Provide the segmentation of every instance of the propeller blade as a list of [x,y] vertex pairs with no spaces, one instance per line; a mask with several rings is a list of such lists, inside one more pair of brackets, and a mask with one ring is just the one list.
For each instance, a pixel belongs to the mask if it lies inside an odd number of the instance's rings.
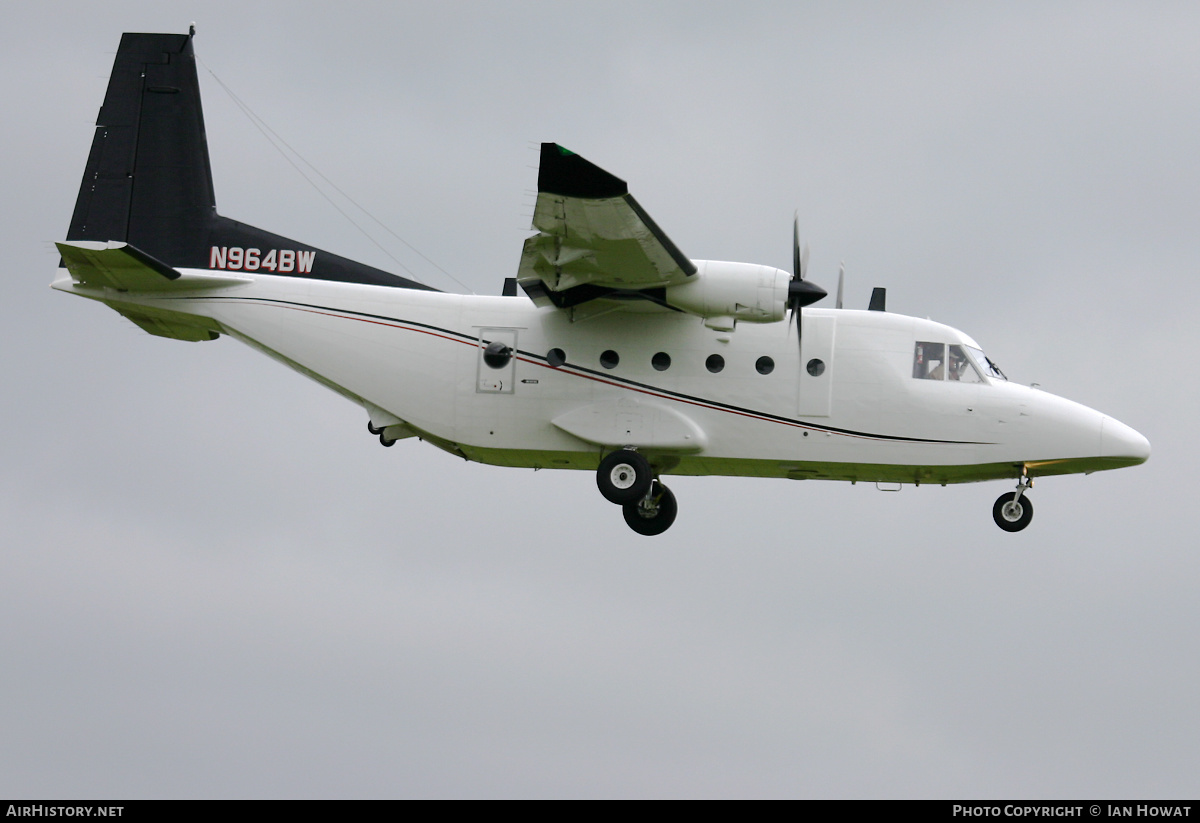
[[803,323],[802,307],[815,303],[827,295],[825,290],[812,282],[794,278],[789,284],[789,291],[788,304],[791,309],[791,313],[789,317],[789,331],[792,317],[799,316],[796,322],[798,333],[798,340],[802,337]]
[[794,214],[793,229],[793,277],[788,286],[787,306],[789,310],[788,327],[789,334],[793,320],[796,319],[798,342],[802,340],[802,307],[809,305],[821,299],[827,295],[824,289],[806,280],[810,250],[807,242],[801,247],[799,239],[798,211]]
[[793,279],[798,278],[803,279],[803,271],[800,248],[798,222],[798,212],[794,215],[793,236]]

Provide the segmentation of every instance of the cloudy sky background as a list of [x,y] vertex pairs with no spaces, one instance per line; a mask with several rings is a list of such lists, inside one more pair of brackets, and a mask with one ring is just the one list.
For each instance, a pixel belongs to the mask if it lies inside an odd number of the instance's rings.
[[[0,287],[4,432],[0,446],[0,797],[503,796],[1195,797],[1200,789],[1200,610],[1195,499],[1200,220],[1200,10],[1196,3],[569,3],[317,4],[117,2],[8,4],[0,37],[0,219],[9,260]],[[153,338],[106,308],[49,289],[121,31],[184,31],[193,19],[219,208],[224,214],[402,274],[401,269],[318,196],[256,131],[208,70],[354,199],[475,292],[494,295],[515,271],[532,208],[538,141],[556,140],[618,175],[687,255],[789,266],[792,211],[812,244],[812,278],[831,289],[845,259],[848,306],[865,307],[872,286],[888,286],[890,310],[944,321],[973,335],[1011,376],[1100,409],[1146,434],[1155,452],[1141,468],[1038,482],[1034,525],[1013,536],[993,525],[989,508],[1008,483],[878,492],[872,486],[721,478],[675,478],[681,517],[661,538],[638,538],[598,495],[590,474],[522,471],[467,464],[413,440],[380,449],[360,409],[227,338],[203,346]],[[374,233],[417,278],[448,291],[459,287],[378,229]]]

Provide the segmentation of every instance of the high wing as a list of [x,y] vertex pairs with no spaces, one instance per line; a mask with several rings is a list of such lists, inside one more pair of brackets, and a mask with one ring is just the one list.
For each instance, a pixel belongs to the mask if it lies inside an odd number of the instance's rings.
[[517,278],[519,284],[536,304],[567,308],[596,298],[639,296],[662,304],[665,287],[691,283],[697,276],[697,266],[678,249],[629,193],[627,183],[555,143],[542,143],[537,198],[532,226],[539,232],[525,241]]

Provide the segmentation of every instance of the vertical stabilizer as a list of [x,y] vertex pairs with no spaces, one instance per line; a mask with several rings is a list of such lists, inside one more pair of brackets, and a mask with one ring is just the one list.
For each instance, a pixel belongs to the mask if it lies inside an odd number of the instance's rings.
[[125,241],[157,257],[183,266],[203,259],[206,237],[195,229],[209,224],[217,216],[191,35],[127,33],[123,34],[100,115],[68,235],[68,240]]
[[193,35],[125,33],[121,39],[67,237],[67,241],[123,241],[171,267],[243,271],[420,289],[429,287],[233,220],[217,215],[193,44]]

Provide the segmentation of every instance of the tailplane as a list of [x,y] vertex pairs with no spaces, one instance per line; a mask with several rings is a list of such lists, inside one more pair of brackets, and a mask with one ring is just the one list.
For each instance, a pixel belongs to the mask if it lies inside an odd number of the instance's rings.
[[71,241],[122,242],[169,267],[272,274],[415,289],[430,287],[219,215],[216,208],[191,32],[187,35],[123,33],[66,240]]

